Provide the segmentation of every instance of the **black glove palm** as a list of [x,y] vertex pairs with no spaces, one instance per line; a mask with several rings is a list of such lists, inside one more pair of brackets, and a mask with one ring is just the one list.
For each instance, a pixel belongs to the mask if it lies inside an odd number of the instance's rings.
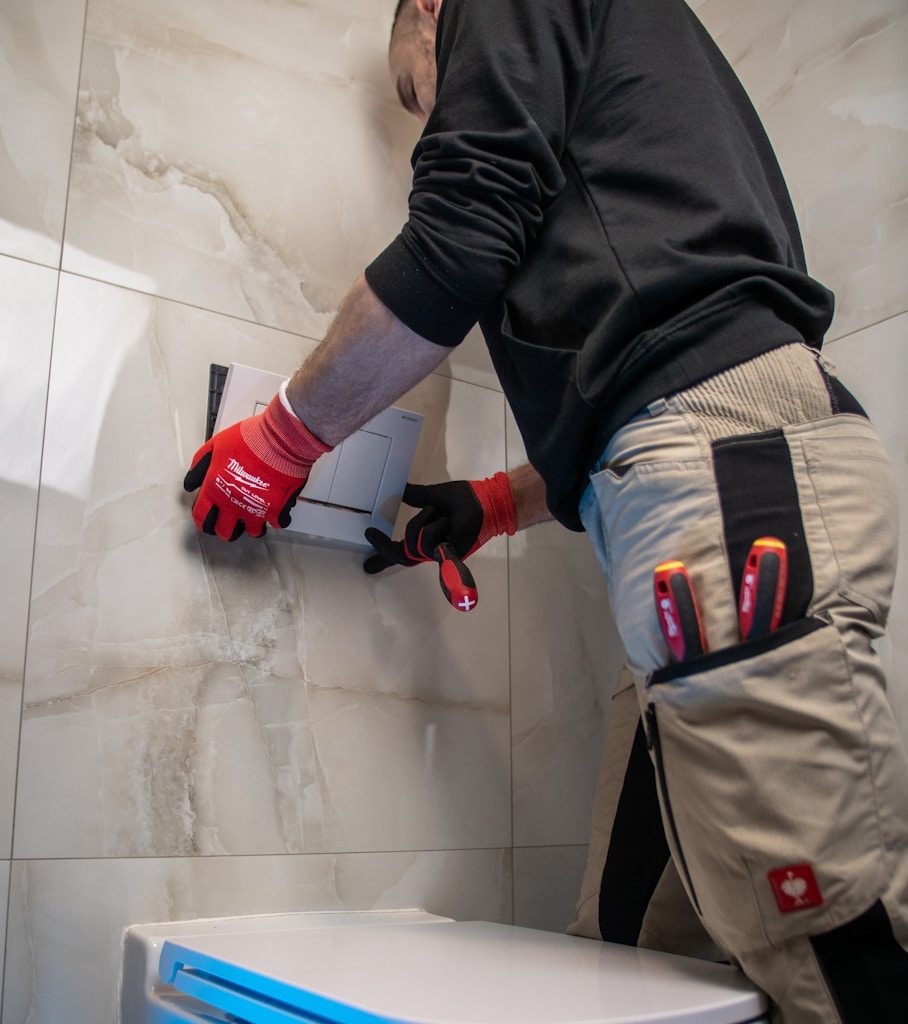
[[377,551],[364,562],[365,573],[376,574],[393,565],[412,566],[433,559],[437,545],[443,542],[450,543],[460,558],[465,558],[494,534],[488,528],[485,512],[473,484],[481,485],[486,482],[455,481],[431,485],[408,484],[403,493],[403,503],[421,509],[407,524],[403,541],[395,541],[376,528],[366,529],[365,536]]

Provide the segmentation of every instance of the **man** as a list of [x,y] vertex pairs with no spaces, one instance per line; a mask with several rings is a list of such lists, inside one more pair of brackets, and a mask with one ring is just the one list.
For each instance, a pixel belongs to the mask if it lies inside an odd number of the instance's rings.
[[[187,476],[197,527],[228,540],[283,525],[315,459],[424,378],[479,321],[532,465],[485,480],[407,489],[406,501],[421,508],[399,544],[373,531],[369,572],[430,559],[442,539],[465,557],[488,539],[552,517],[589,535],[603,568],[634,683],[616,696],[576,933],[708,955],[714,943],[773,997],[787,1022],[901,1021],[908,1002],[908,772],[871,642],[886,625],[895,555],[893,487],[885,455],[861,408],[817,356],[832,314],[832,295],[807,275],[797,225],[780,171],[755,113],[729,66],[682,0],[401,0],[389,49],[392,76],[403,105],[426,123],[413,157],[413,189],[404,230],[354,284],[323,344],[262,414],[223,431],[200,449]],[[789,569],[778,627],[742,642],[737,595],[751,544],[762,536],[783,541]],[[652,597],[654,567],[671,559],[687,566],[709,652],[672,663]],[[247,483],[232,487],[230,469]]]

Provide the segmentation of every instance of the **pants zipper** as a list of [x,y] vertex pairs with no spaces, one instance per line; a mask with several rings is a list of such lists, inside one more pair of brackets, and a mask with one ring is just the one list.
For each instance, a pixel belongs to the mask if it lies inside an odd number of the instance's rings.
[[655,705],[649,702],[646,710],[647,736],[647,746],[654,755],[657,783],[662,799],[666,817],[677,856],[677,865],[681,872],[698,915],[703,916],[691,878],[680,841],[671,804],[669,799]]

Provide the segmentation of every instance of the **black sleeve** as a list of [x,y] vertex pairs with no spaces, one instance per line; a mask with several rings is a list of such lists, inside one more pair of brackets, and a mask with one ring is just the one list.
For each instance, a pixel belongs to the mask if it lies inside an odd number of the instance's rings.
[[582,94],[591,53],[591,0],[445,0],[439,17],[437,40],[437,99],[412,158],[414,173],[408,220],[399,235],[366,270],[366,280],[385,305],[410,328],[428,340],[447,346],[457,345],[484,310],[498,297],[538,231],[544,210],[565,184],[560,164],[567,133]]

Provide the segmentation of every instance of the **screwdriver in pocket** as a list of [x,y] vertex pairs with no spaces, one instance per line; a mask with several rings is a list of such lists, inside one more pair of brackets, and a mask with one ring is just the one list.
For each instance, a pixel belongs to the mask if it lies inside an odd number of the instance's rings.
[[758,538],[751,547],[746,560],[740,589],[738,613],[739,626],[742,639],[747,640],[774,631],[780,624],[787,587],[788,571],[787,549],[785,543],[778,538],[767,536]]
[[654,597],[657,614],[662,632],[674,661],[683,662],[704,653],[706,649],[704,631],[686,567],[682,561],[674,560],[656,566],[654,573]]

